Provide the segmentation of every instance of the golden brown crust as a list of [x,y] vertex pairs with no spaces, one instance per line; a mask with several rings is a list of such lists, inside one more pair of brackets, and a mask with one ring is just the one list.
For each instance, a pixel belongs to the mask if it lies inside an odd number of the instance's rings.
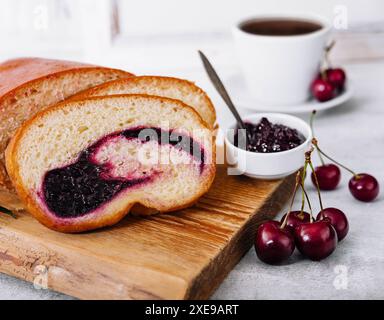
[[147,76],[139,76],[122,79],[113,80],[91,88],[80,92],[69,99],[78,99],[90,97],[94,96],[98,96],[98,93],[104,93],[105,88],[112,87],[116,85],[127,83],[127,84],[136,83],[145,80],[151,82],[154,80],[159,80],[163,79],[174,82],[176,87],[177,84],[184,85],[188,85],[191,91],[192,91],[199,95],[203,96],[206,103],[209,107],[213,116],[212,122],[207,124],[212,128],[214,127],[216,120],[216,114],[215,109],[211,100],[204,90],[197,86],[192,82],[188,80],[171,77],[145,75]]
[[54,60],[38,58],[20,58],[6,61],[0,64],[0,97],[8,93],[14,89],[30,81],[62,71],[81,68],[92,68],[95,66],[80,63],[65,61]]
[[100,70],[110,70],[114,72],[119,73],[123,76],[134,76],[131,73],[116,69],[108,68],[81,63],[69,61],[38,58],[20,58],[6,61],[0,64],[0,108],[2,105],[2,100],[10,96],[15,94],[15,90],[27,86],[32,87],[35,82],[43,80],[49,80],[50,78],[58,76],[64,73],[74,73],[85,69]]
[[[65,101],[43,110],[25,122],[16,132],[9,144],[5,152],[6,160],[6,168],[19,197],[24,204],[26,209],[30,213],[41,223],[51,229],[62,232],[71,233],[77,233],[109,226],[115,224],[128,214],[133,206],[137,203],[147,208],[154,209],[152,213],[158,212],[157,208],[151,207],[151,203],[146,203],[143,201],[137,201],[129,204],[125,207],[111,215],[101,215],[92,220],[82,221],[75,224],[57,224],[42,211],[26,189],[22,183],[18,163],[16,159],[18,146],[20,141],[29,128],[35,121],[56,110],[64,107],[70,104],[81,108],[81,104],[75,104],[78,102],[90,100],[95,100],[99,101],[105,99],[112,99],[112,97],[104,96],[106,97],[93,97],[83,100]],[[200,191],[190,202],[180,206],[174,207],[164,212],[176,211],[193,205],[202,195],[208,191],[214,179],[216,171],[215,158],[216,160],[216,148],[214,140],[212,143],[212,162],[209,166],[209,177],[201,187]],[[170,101],[175,102],[184,108],[188,108],[196,116],[199,121],[201,126],[208,129],[205,123],[197,112],[192,108],[178,100],[167,98],[136,94],[134,95],[118,95],[113,97],[130,97],[160,99],[164,102]],[[151,214],[151,210],[147,211]]]

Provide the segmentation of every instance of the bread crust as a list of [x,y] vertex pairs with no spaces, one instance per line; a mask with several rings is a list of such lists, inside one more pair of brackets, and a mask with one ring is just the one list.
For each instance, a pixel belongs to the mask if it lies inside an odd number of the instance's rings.
[[[0,111],[4,111],[6,105],[5,101],[12,101],[20,90],[26,90],[29,88],[33,88],[38,83],[45,80],[49,81],[49,80],[60,77],[66,74],[71,74],[82,73],[85,71],[111,71],[124,77],[129,77],[134,76],[133,74],[122,70],[108,68],[87,64],[69,61],[38,58],[19,58],[6,61],[0,64]],[[12,186],[9,181],[7,173],[1,160],[0,162],[0,186],[12,191]],[[6,119],[0,119],[0,121],[4,121]]]
[[91,88],[80,92],[72,96],[70,99],[78,99],[96,96],[101,92],[102,93],[106,88],[120,85],[125,83],[129,84],[136,83],[144,81],[148,82],[165,80],[168,82],[173,82],[176,88],[179,85],[188,86],[190,90],[198,95],[203,96],[205,101],[209,108],[212,115],[212,120],[208,125],[211,129],[214,128],[216,121],[216,114],[215,109],[211,100],[204,90],[197,86],[192,82],[188,80],[173,77],[159,76],[146,75],[144,76],[139,76],[128,78],[113,80]]
[[16,91],[17,90],[23,87],[32,87],[34,83],[54,77],[67,73],[73,73],[80,72],[85,69],[98,71],[109,70],[120,74],[125,77],[134,76],[133,74],[122,70],[97,66],[89,64],[60,60],[37,58],[19,58],[6,61],[0,64],[0,108],[2,107],[2,103],[5,99],[15,95]]
[[180,105],[180,107],[187,108],[193,113],[198,120],[201,126],[208,129],[205,123],[194,109],[178,100],[167,98],[138,94],[124,95],[97,97],[93,97],[81,100],[64,101],[56,105],[43,110],[28,120],[18,129],[8,145],[5,152],[6,160],[6,168],[19,197],[24,204],[28,212],[34,216],[38,221],[49,228],[60,232],[71,233],[77,233],[114,225],[130,212],[131,208],[136,204],[149,208],[148,214],[176,211],[193,205],[202,195],[208,191],[214,179],[216,171],[216,148],[214,138],[212,141],[212,162],[207,169],[209,171],[208,177],[201,186],[200,191],[191,201],[182,205],[173,207],[165,211],[160,211],[150,203],[141,200],[130,203],[116,212],[110,215],[101,215],[92,220],[82,221],[75,224],[57,224],[42,211],[22,183],[18,163],[16,159],[18,145],[23,136],[27,131],[30,126],[32,126],[35,120],[43,117],[48,114],[69,104],[81,107],[77,102],[92,100],[110,100],[116,97],[131,97],[157,99],[163,102],[172,101]]

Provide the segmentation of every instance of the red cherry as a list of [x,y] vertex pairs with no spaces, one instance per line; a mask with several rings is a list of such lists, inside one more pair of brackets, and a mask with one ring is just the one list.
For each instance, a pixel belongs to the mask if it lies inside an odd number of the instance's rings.
[[[319,184],[319,188],[322,190],[332,190],[336,188],[340,181],[341,177],[341,173],[339,167],[333,164],[326,164],[316,167],[315,170],[316,176]],[[315,177],[314,178],[314,173],[312,172],[311,176],[313,184],[316,186]]]
[[360,174],[355,175],[350,179],[349,183],[349,187],[350,191],[355,198],[361,201],[368,202],[372,201],[376,198],[379,193],[379,184],[375,177],[368,174],[362,173],[358,173]]
[[[289,214],[286,225],[286,229],[290,231],[293,236],[294,234],[294,230],[299,224],[310,222],[310,214],[304,211],[302,213],[299,209],[298,211],[291,211]],[[283,216],[281,220],[281,225],[285,219],[285,218],[288,213]]]
[[327,101],[333,98],[334,98],[334,88],[330,83],[325,80],[321,78],[316,78],[313,82],[311,86],[311,91],[313,95],[318,101],[322,102]]
[[259,259],[266,263],[271,264],[277,264],[285,260],[290,257],[293,252],[295,247],[294,242],[294,238],[288,230],[280,228],[280,223],[277,221],[268,221],[259,226],[256,237],[255,242],[255,248],[257,255]]
[[295,230],[295,238],[298,249],[304,256],[306,256],[312,260],[318,261],[323,259],[330,255],[335,249],[337,244],[337,236],[336,232],[334,228],[327,219],[325,219],[320,221],[316,221],[312,223],[307,223],[299,225]]
[[331,208],[326,208],[321,211],[317,216],[316,220],[320,220],[324,218],[329,218],[330,222],[335,229],[336,233],[337,233],[338,241],[341,241],[347,234],[349,230],[349,225],[348,220],[345,214],[340,210],[336,208],[330,207]]
[[326,72],[326,77],[328,82],[335,88],[342,90],[344,87],[346,79],[346,75],[343,69],[339,68],[334,68],[336,69],[327,69]]

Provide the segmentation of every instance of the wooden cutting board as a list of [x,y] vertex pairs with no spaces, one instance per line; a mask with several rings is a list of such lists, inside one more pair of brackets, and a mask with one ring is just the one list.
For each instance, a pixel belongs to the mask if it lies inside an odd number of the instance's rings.
[[209,297],[252,244],[256,226],[264,220],[274,217],[288,198],[294,182],[294,177],[275,181],[260,181],[241,176],[228,176],[225,166],[218,166],[217,176],[211,189],[195,206],[172,214],[163,214],[145,218],[127,217],[115,226],[101,230],[82,234],[62,234],[48,229],[41,225],[26,213],[19,213],[17,219],[0,213],[0,271],[7,274],[83,299],[203,299]]

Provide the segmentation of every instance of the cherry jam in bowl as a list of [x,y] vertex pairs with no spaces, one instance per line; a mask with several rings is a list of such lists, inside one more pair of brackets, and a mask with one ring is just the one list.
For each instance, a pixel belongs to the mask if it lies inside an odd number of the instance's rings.
[[286,114],[276,113],[258,113],[245,117],[243,120],[246,126],[247,130],[238,130],[237,124],[234,124],[227,129],[225,133],[226,157],[227,162],[230,167],[228,173],[238,175],[243,174],[250,177],[269,180],[283,178],[293,173],[298,170],[303,166],[305,158],[305,152],[309,150],[311,145],[312,133],[308,124],[300,118]]

